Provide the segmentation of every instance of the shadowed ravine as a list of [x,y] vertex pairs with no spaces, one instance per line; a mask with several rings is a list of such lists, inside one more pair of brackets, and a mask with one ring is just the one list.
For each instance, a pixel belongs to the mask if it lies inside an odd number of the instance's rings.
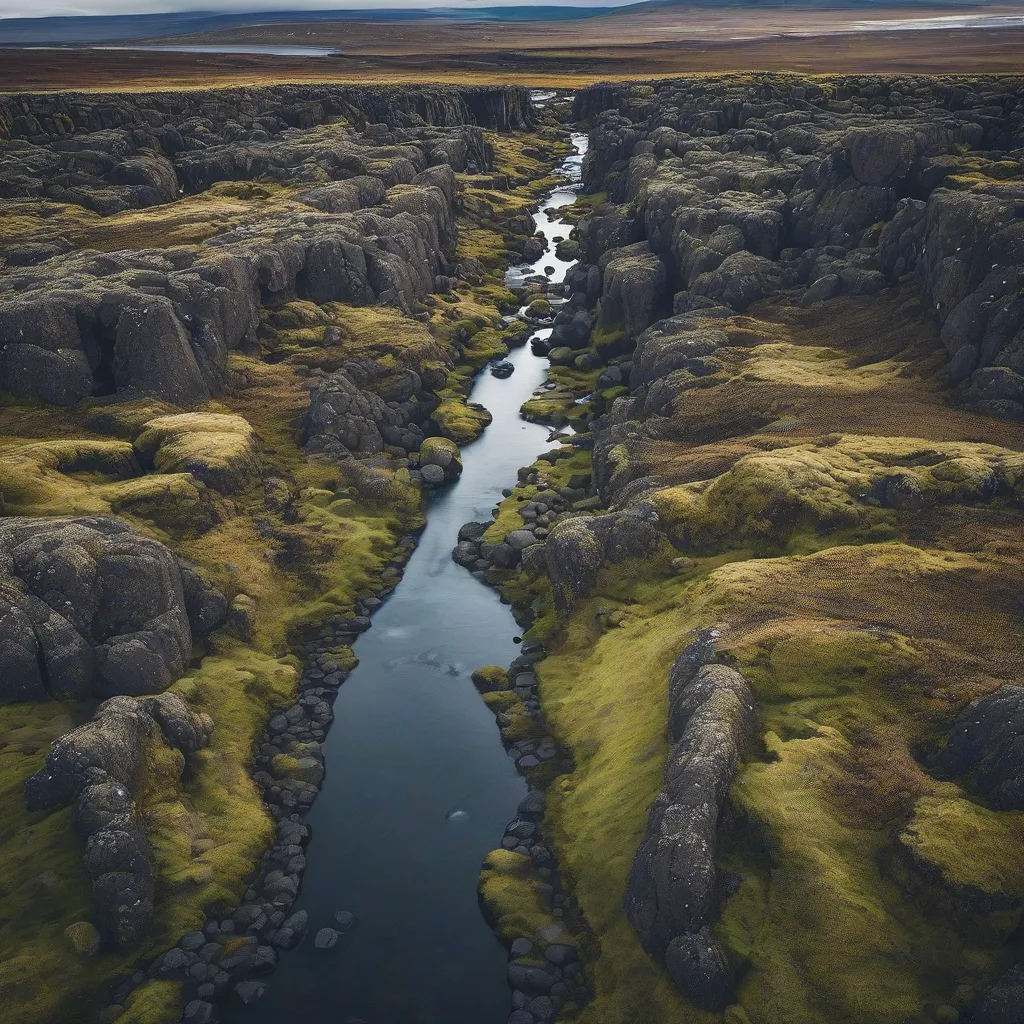
[[[516,373],[503,381],[483,371],[471,395],[494,415],[482,438],[462,450],[464,471],[458,483],[434,499],[427,513],[428,524],[394,594],[373,619],[373,628],[355,644],[360,663],[340,690],[325,753],[328,775],[308,820],[313,832],[301,896],[294,909],[309,912],[308,936],[296,950],[284,954],[259,1005],[230,1009],[227,1020],[262,1022],[301,1019],[367,1020],[370,1024],[433,1024],[445,1021],[499,1022],[508,1014],[505,954],[481,914],[475,893],[481,860],[496,844],[526,789],[503,749],[492,717],[470,681],[471,670],[486,663],[506,664],[518,653],[516,621],[494,592],[450,559],[459,529],[466,521],[487,519],[502,490],[547,447],[548,428],[522,420],[519,407],[545,379],[547,363],[524,345],[509,356]],[[331,951],[314,948],[316,930],[332,925],[337,911],[355,913],[358,923]],[[543,202],[535,222],[548,238],[568,232],[564,223],[548,220],[543,210],[572,203],[573,189],[558,189]],[[531,270],[555,267],[551,281],[560,282],[568,265],[548,251]],[[586,136],[574,136],[577,152],[563,167],[577,182]]]

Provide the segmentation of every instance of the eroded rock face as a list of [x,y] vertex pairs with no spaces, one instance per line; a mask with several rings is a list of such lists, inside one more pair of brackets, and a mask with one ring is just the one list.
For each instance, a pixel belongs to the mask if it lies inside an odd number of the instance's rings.
[[16,517],[0,520],[0,695],[4,700],[73,699],[120,694],[158,694],[181,675],[191,655],[193,638],[214,629],[226,616],[226,601],[199,574],[159,543],[141,536],[116,518],[99,516],[70,519],[39,519]]
[[716,891],[715,849],[719,814],[743,751],[753,735],[756,718],[754,694],[745,679],[733,669],[713,662],[715,635],[710,629],[698,637],[676,660],[669,678],[671,748],[666,766],[663,787],[652,805],[644,838],[637,851],[627,885],[626,912],[647,951],[662,960],[679,989],[695,1004],[708,1010],[721,1010],[731,1001],[732,979],[728,960],[709,927]]

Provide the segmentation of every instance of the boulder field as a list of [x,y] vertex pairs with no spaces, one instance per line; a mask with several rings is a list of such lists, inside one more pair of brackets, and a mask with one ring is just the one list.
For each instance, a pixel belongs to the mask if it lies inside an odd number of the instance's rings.
[[[20,98],[7,102],[32,113],[0,115],[9,135],[1,194],[16,211],[34,211],[43,228],[5,248],[10,273],[0,286],[0,385],[16,396],[69,406],[86,397],[128,391],[157,393],[170,402],[195,403],[223,391],[230,351],[258,348],[259,309],[278,295],[370,306],[379,300],[407,311],[453,273],[455,172],[489,169],[493,156],[466,102],[475,95],[437,89],[418,96],[425,116],[396,102],[383,123],[366,123],[382,100],[374,91],[326,91],[321,98],[304,100],[300,116],[275,89],[232,94],[181,94],[152,99],[154,107],[124,98]],[[271,183],[283,202],[234,209],[229,224],[198,246],[160,245],[131,211],[165,205],[183,196],[201,195],[220,182],[250,182],[257,179]],[[134,247],[100,252],[60,230],[81,221],[74,212],[119,215]],[[483,124],[494,128],[527,127],[526,116],[479,105]],[[346,114],[354,130],[341,134],[332,122]]]
[[524,414],[576,429],[519,476],[489,523],[467,524],[454,557],[496,585],[520,614],[525,641],[543,649],[529,695],[485,694],[514,753],[552,736],[574,766],[565,774],[531,758],[524,774],[547,794],[543,827],[567,888],[565,905],[582,923],[592,998],[571,1019],[594,1024],[621,1020],[910,1024],[1020,1020],[1024,849],[1021,610],[1024,503],[1024,313],[1018,289],[1024,262],[1024,87],[1018,78],[842,77],[818,79],[756,74],[593,86],[576,94],[572,116],[590,129],[582,195],[569,213],[580,262],[569,270],[550,338],[533,346],[551,357],[551,382],[524,406]]

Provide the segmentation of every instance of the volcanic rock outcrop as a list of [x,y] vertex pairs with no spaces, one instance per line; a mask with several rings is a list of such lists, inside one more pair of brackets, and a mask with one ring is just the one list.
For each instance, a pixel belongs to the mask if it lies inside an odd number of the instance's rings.
[[159,693],[181,676],[191,656],[193,641],[222,623],[227,613],[226,601],[197,571],[158,542],[142,536],[114,517],[36,519],[12,517],[0,520],[0,582],[3,613],[0,619],[0,675],[3,700],[76,699]]
[[[172,94],[142,108],[131,97],[10,97],[0,123],[7,125],[5,196],[77,204],[105,216],[206,191],[219,182],[277,181],[285,190],[278,204],[261,204],[198,246],[151,247],[141,224],[136,247],[112,252],[77,251],[59,231],[7,249],[8,272],[0,280],[0,386],[19,397],[70,406],[88,396],[128,391],[153,394],[181,404],[193,404],[225,389],[229,351],[256,350],[260,303],[291,297],[365,305],[380,302],[408,311],[453,270],[456,204],[455,171],[490,169],[493,155],[478,125],[507,129],[529,125],[529,106],[523,90],[426,90],[422,93],[326,89],[322,97],[303,93],[306,114],[289,115],[286,90],[256,90],[234,94]],[[338,117],[353,127],[339,132]]]
[[888,283],[909,280],[940,327],[949,361],[947,371],[961,398],[984,411],[1017,419],[1024,417],[1024,330],[1017,283],[1024,256],[1024,224],[1019,213],[1021,148],[1024,144],[1024,102],[1018,82],[1008,79],[953,80],[840,78],[821,85],[780,78],[594,87],[576,96],[574,115],[594,121],[584,172],[585,184],[621,206],[599,206],[579,230],[584,258],[602,271],[601,327],[636,337],[668,303],[677,313],[720,302],[739,312],[764,296],[790,290],[810,304],[838,295],[873,294]]
[[107,697],[90,721],[61,736],[52,746],[43,769],[25,781],[25,802],[31,811],[73,804],[74,827],[86,842],[83,864],[92,886],[94,919],[102,941],[117,949],[130,949],[144,937],[153,912],[153,871],[148,843],[132,799],[148,742],[165,743],[185,756],[207,744],[213,724],[208,715],[194,713],[179,695],[161,692],[181,676],[191,657],[193,641],[216,627],[226,618],[226,601],[197,572],[156,541],[145,538],[114,518],[32,519],[13,517],[0,520],[0,559],[3,563],[3,613],[0,619],[0,671],[4,700],[87,699],[95,695]]
[[101,704],[92,720],[66,734],[54,743],[43,769],[25,781],[25,799],[30,810],[50,809],[72,803],[74,828],[86,843],[82,864],[92,887],[93,917],[101,938],[109,947],[120,950],[131,949],[144,938],[153,913],[154,888],[152,860],[144,828],[132,800],[148,742],[165,744],[181,755],[189,755],[207,744],[214,724],[208,714],[195,714],[178,694],[164,693],[147,698],[115,697]]

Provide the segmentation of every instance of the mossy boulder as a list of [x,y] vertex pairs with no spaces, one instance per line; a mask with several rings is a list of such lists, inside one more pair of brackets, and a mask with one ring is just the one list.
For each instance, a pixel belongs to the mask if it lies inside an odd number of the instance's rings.
[[419,458],[420,467],[438,467],[443,473],[443,483],[450,483],[455,481],[461,474],[463,466],[458,445],[453,441],[444,437],[427,437],[420,447]]
[[141,462],[163,473],[186,472],[213,489],[226,494],[239,493],[249,488],[260,476],[261,471],[258,444],[255,431],[242,416],[216,413],[183,413],[159,417],[148,422],[145,429],[134,442],[134,448]]
[[71,943],[76,953],[81,956],[90,957],[99,952],[101,941],[100,934],[92,923],[85,921],[79,921],[68,926],[64,931],[64,935]]
[[530,302],[526,309],[526,315],[532,318],[549,318],[551,314],[551,306],[549,301],[545,298],[537,298]]
[[491,851],[485,858],[478,885],[482,903],[501,940],[508,945],[522,936],[534,940],[540,930],[550,923],[551,915],[538,889],[531,857],[502,849]]
[[312,785],[319,786],[324,777],[323,763],[319,759],[305,755],[303,751],[296,751],[291,754],[279,754],[273,757],[272,766],[275,776],[279,778],[286,778],[295,779]]
[[189,473],[162,474],[147,475],[104,487],[101,494],[108,500],[111,512],[147,522],[177,537],[188,535],[202,535],[227,518],[224,500],[214,491]]
[[475,670],[471,677],[474,684],[482,694],[508,690],[510,686],[508,672],[497,665],[488,665]]

